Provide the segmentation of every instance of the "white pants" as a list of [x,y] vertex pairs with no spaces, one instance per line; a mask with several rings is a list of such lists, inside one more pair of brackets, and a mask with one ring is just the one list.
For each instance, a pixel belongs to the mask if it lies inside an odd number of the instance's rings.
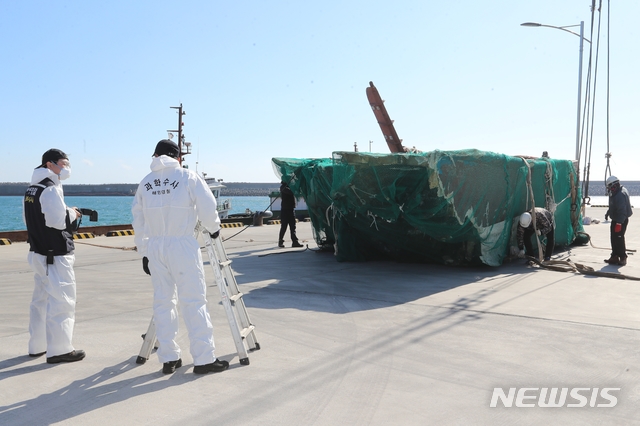
[[75,320],[76,288],[75,277],[73,267],[75,260],[75,255],[54,256],[54,264],[46,265],[46,256],[41,255],[33,252],[29,252],[28,261],[35,274],[34,275],[35,286],[30,307],[30,318],[29,329],[30,333],[29,348],[29,354],[35,354],[47,351],[47,357],[55,356],[68,353],[74,350],[72,343],[72,338]]
[[207,308],[206,287],[201,253],[197,240],[193,237],[152,237],[149,241],[147,254],[154,291],[154,318],[159,348],[157,353],[159,361],[163,363],[179,359],[181,352],[176,340],[179,321],[177,305],[178,300],[190,340],[190,351],[195,366],[208,364],[215,361],[215,349],[213,337],[213,328]]

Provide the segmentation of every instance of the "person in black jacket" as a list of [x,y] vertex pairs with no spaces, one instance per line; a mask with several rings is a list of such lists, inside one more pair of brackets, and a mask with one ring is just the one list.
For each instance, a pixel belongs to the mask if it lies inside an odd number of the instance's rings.
[[34,171],[30,185],[25,194],[23,205],[23,211],[30,249],[27,260],[34,272],[35,286],[30,306],[29,339],[29,356],[38,357],[47,354],[47,363],[73,362],[82,360],[85,356],[85,351],[73,349],[72,341],[75,319],[76,285],[73,267],[75,260],[72,234],[77,228],[78,220],[83,214],[75,207],[67,207],[64,201],[61,181],[69,177],[71,172],[68,156],[62,151],[57,149],[50,149],[43,154],[41,164]]
[[610,237],[612,252],[610,258],[605,260],[605,262],[614,265],[626,266],[627,260],[625,235],[630,216],[633,214],[630,202],[628,191],[620,183],[617,177],[611,175],[606,182],[607,190],[609,194],[609,207],[605,215],[605,220],[611,217]]
[[292,191],[286,182],[282,181],[280,186],[281,206],[281,226],[279,234],[279,240],[278,247],[285,247],[284,242],[284,236],[288,227],[289,227],[292,243],[292,247],[304,247],[299,242],[296,233],[296,220],[294,211],[295,207],[295,198]]

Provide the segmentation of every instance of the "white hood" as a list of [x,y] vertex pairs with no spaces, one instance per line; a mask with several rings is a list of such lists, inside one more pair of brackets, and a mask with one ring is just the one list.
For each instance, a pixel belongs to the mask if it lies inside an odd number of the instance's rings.
[[154,157],[150,166],[150,169],[155,172],[165,168],[179,168],[180,164],[178,160],[165,155],[162,155],[158,157]]
[[36,168],[33,173],[31,180],[31,184],[35,184],[40,182],[46,178],[50,178],[56,186],[61,184],[58,176],[53,172],[47,168],[40,168]]

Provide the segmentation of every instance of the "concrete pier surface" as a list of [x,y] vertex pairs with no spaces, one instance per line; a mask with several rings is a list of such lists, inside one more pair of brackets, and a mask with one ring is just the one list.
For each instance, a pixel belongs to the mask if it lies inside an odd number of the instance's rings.
[[[211,267],[206,266],[210,311],[214,325],[217,357],[230,361],[230,369],[218,374],[195,375],[184,323],[179,335],[184,365],[173,374],[165,375],[155,353],[142,366],[135,362],[152,314],[152,286],[133,247],[133,236],[105,237],[76,241],[77,304],[74,345],[88,354],[82,362],[47,365],[45,357],[32,358],[27,355],[29,306],[34,280],[26,259],[29,245],[17,243],[0,247],[0,424],[5,425],[250,425],[549,425],[640,425],[640,281],[545,270],[518,258],[499,267],[455,268],[445,266],[388,262],[338,263],[332,253],[316,251],[310,223],[298,223],[298,234],[309,249],[277,248],[278,225],[223,229],[221,233],[261,348],[249,354],[250,365],[240,365]],[[640,279],[640,255],[633,253],[624,268],[603,263],[609,256],[609,224],[585,225],[592,244],[555,250],[554,260],[568,260],[603,271]],[[640,212],[637,208],[627,231],[627,249],[640,249]],[[603,220],[605,209],[589,208],[588,215]]]

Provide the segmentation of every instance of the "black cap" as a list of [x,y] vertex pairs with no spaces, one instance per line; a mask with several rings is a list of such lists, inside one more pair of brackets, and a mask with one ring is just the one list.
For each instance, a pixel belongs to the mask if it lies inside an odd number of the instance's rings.
[[46,151],[42,156],[42,161],[40,167],[46,167],[46,164],[49,162],[57,163],[60,159],[68,159],[68,156],[62,151],[58,149],[53,149],[53,148]]
[[165,139],[158,142],[155,149],[154,154],[159,156],[162,155],[166,155],[173,158],[178,158],[179,154],[179,149],[178,145],[174,142],[167,139]]

